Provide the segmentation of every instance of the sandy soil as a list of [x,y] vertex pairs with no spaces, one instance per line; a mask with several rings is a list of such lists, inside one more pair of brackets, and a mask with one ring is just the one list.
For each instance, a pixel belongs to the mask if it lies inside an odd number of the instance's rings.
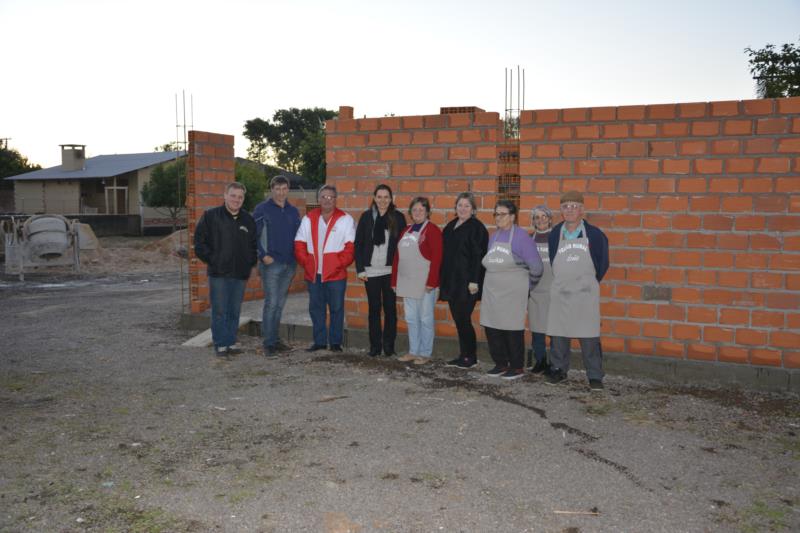
[[217,360],[209,349],[180,347],[193,333],[177,328],[181,300],[175,259],[146,247],[159,239],[103,239],[103,253],[111,258],[78,276],[65,272],[30,275],[25,283],[0,275],[0,319],[4,338],[0,350],[0,531],[74,532],[83,531],[323,531],[329,533],[385,531],[565,532],[620,531],[800,531],[800,401],[797,397],[723,389],[681,388],[609,375],[605,393],[588,392],[583,374],[574,372],[566,386],[551,387],[531,375],[510,384],[486,377],[480,369],[467,372],[444,367],[440,361],[418,369],[391,359],[371,359],[357,346],[342,354],[304,352],[298,340],[292,353],[268,360],[258,354],[259,338],[242,336],[246,353],[230,361]]

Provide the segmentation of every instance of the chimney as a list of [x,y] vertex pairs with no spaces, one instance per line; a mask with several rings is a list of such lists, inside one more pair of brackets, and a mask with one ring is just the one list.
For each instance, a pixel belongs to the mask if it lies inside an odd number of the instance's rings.
[[340,106],[339,109],[338,119],[352,119],[354,115],[354,108],[351,106]]
[[70,171],[83,170],[85,167],[85,145],[71,144],[63,144],[65,145],[60,145],[62,153],[62,171]]

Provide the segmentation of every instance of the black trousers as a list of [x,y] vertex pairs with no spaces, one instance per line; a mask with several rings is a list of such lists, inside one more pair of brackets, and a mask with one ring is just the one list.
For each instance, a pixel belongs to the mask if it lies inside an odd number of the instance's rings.
[[524,352],[525,348],[524,335],[524,330],[502,330],[484,326],[485,332],[490,353],[495,365],[505,368],[518,369],[522,369],[524,365]]
[[[368,318],[370,349],[379,351],[383,349],[385,353],[394,353],[397,328],[396,295],[391,286],[391,274],[377,277],[370,277],[365,281],[368,303]],[[384,320],[381,328],[381,310],[383,310]]]
[[475,360],[476,356],[477,345],[476,340],[476,334],[471,320],[473,311],[476,304],[476,300],[473,299],[464,301],[448,301],[449,308],[457,330],[460,352],[460,357],[465,357]]

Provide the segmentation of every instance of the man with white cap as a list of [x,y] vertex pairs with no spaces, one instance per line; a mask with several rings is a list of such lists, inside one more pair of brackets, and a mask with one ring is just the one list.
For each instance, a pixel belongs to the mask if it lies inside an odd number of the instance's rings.
[[560,198],[562,221],[554,227],[549,236],[549,254],[553,272],[547,323],[547,333],[551,338],[551,373],[547,380],[548,384],[555,385],[566,381],[570,362],[570,345],[572,337],[579,340],[590,389],[603,390],[602,348],[600,342],[600,315],[599,284],[609,267],[608,239],[602,231],[584,220],[584,197],[579,191],[567,191]]

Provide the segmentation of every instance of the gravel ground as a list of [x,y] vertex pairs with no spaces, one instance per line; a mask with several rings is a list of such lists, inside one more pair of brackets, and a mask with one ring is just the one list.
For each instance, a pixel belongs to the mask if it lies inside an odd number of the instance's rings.
[[588,392],[583,374],[575,372],[565,386],[551,387],[531,375],[510,384],[485,377],[479,369],[466,372],[435,363],[419,368],[390,359],[372,359],[356,348],[344,354],[306,353],[299,345],[291,354],[268,360],[258,355],[259,338],[243,337],[246,353],[229,361],[216,360],[209,349],[180,347],[193,333],[177,329],[180,307],[178,274],[163,271],[146,274],[31,275],[25,283],[0,276],[0,317],[3,334],[0,359],[0,531],[323,531],[329,533],[383,531],[565,532],[616,531],[800,531],[800,401],[797,397],[723,389],[679,388],[609,375],[605,393]]

